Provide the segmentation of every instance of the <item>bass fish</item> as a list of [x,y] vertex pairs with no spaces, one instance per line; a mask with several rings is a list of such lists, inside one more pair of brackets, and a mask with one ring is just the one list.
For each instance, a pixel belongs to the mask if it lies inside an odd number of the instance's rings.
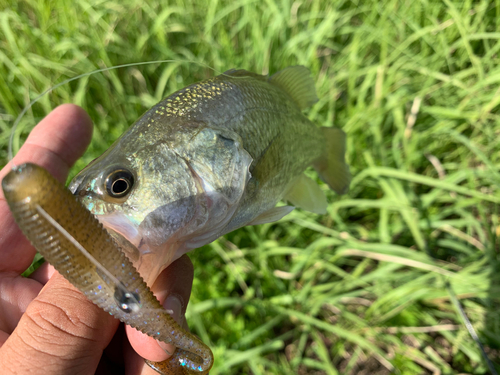
[[[332,127],[319,128],[301,113],[317,101],[314,83],[308,68],[294,65],[268,77],[242,70],[230,70],[216,77],[191,85],[172,94],[149,110],[100,157],[94,160],[73,179],[69,188],[90,212],[94,214],[119,243],[150,286],[161,271],[187,251],[204,245],[240,227],[277,221],[290,212],[296,206],[317,213],[326,213],[326,198],[315,182],[304,175],[305,168],[312,165],[327,184],[339,194],[346,193],[350,180],[349,168],[345,162],[345,135],[342,130]],[[275,206],[279,200],[289,201],[293,206]]]

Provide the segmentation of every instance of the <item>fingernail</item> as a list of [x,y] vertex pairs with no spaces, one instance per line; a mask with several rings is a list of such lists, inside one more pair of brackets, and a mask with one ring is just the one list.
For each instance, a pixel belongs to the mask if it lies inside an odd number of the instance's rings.
[[181,324],[181,318],[182,304],[177,296],[173,295],[169,295],[165,301],[163,305],[164,308],[172,311],[172,314],[171,314],[173,318],[177,323]]

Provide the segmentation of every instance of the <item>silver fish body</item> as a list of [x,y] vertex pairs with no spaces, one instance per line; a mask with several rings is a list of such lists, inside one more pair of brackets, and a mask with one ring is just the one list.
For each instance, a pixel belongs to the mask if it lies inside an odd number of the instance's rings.
[[269,78],[240,70],[229,71],[216,77],[187,87],[171,95],[145,113],[134,125],[101,156],[79,173],[70,184],[70,189],[129,252],[129,256],[148,283],[153,282],[161,270],[184,253],[212,241],[222,235],[242,226],[274,221],[289,213],[293,207],[274,207],[279,200],[290,197],[292,203],[307,208],[311,201],[327,204],[316,185],[303,179],[303,171],[312,163],[326,182],[339,193],[345,191],[349,183],[349,171],[344,161],[344,133],[337,128],[318,128],[302,114],[302,109],[312,104],[316,99],[313,82],[307,69],[301,66],[288,68]]

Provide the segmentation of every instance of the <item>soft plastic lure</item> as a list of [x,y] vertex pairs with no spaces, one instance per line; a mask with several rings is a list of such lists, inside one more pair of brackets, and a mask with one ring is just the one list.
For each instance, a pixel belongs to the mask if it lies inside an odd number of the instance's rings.
[[36,165],[27,163],[15,168],[3,179],[2,184],[5,197],[17,223],[26,236],[50,264],[94,303],[121,321],[160,341],[173,344],[177,349],[170,359],[164,362],[146,362],[159,373],[178,374],[207,374],[213,363],[213,356],[210,348],[193,335],[179,326],[161,305],[132,264],[95,217],[80,204],[70,192],[44,169]]

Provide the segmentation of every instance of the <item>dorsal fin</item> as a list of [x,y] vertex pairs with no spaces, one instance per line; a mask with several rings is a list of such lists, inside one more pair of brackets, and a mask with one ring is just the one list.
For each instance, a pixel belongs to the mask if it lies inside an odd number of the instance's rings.
[[260,75],[243,69],[230,69],[221,74],[225,76],[238,77],[243,77],[241,78],[249,77],[265,81],[267,78],[267,76]]
[[314,81],[310,75],[310,70],[303,66],[292,66],[278,72],[273,75],[269,78],[269,82],[274,85],[279,87],[287,93],[299,107],[302,110],[309,107],[318,101],[316,93]]

